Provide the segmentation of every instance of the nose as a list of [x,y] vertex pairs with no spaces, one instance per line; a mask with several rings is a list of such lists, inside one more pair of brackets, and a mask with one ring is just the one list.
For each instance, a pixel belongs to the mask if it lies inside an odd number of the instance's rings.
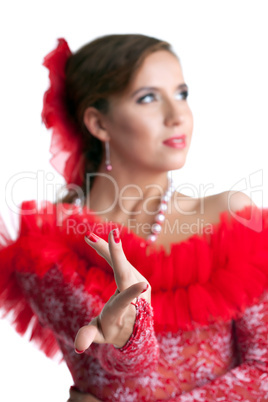
[[164,122],[166,126],[168,126],[179,125],[183,123],[185,119],[185,107],[184,103],[186,102],[170,99],[166,99],[163,106],[164,110]]

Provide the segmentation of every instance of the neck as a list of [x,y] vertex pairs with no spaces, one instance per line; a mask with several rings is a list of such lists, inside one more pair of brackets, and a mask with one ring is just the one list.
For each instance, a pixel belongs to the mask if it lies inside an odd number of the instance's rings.
[[130,215],[138,215],[145,211],[150,214],[154,213],[157,209],[161,197],[168,187],[168,178],[166,172],[143,172],[139,175],[137,171],[131,172],[121,169],[118,172],[115,166],[112,171],[107,172],[103,164],[94,178],[94,182],[86,203],[88,208],[104,216],[117,220],[121,220],[123,216]]

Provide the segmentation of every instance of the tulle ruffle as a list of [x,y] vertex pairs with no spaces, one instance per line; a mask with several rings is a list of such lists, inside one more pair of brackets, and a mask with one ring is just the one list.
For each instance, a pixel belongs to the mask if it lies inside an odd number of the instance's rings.
[[23,291],[18,284],[16,276],[17,272],[16,267],[17,269],[16,259],[25,252],[19,238],[15,243],[10,237],[3,221],[0,216],[0,299],[1,317],[5,317],[8,316],[16,331],[21,335],[25,335],[26,331],[28,330],[30,334],[29,340],[34,342],[38,348],[46,354],[46,356],[52,358],[56,356],[60,357],[61,355],[57,342],[53,333],[50,329],[42,327],[37,317],[31,308]]
[[15,325],[18,332],[24,334],[31,321],[33,324],[32,337],[50,357],[56,352],[57,346],[53,333],[48,329],[42,327],[28,303],[23,290],[17,284],[16,273],[31,272],[41,277],[57,263],[62,271],[64,280],[75,287],[82,284],[86,292],[99,296],[105,303],[115,291],[112,268],[83,240],[86,230],[92,230],[107,241],[109,231],[116,226],[120,229],[124,251],[128,259],[150,282],[152,289],[152,304],[154,311],[156,332],[191,330],[196,327],[209,325],[216,321],[227,321],[238,318],[246,308],[256,302],[268,286],[268,209],[246,207],[231,217],[227,211],[221,213],[219,223],[213,225],[213,232],[209,234],[194,235],[182,242],[173,244],[170,252],[152,247],[150,253],[141,245],[142,239],[128,229],[116,224],[104,222],[90,211],[80,211],[72,205],[66,204],[54,205],[46,201],[38,209],[35,200],[22,203],[20,232],[16,241],[12,241],[2,234],[3,247],[0,253],[0,304],[6,313],[12,311]]
[[52,136],[50,148],[52,155],[50,162],[55,169],[65,178],[67,184],[73,183],[79,186],[83,183],[84,159],[82,151],[82,145],[81,134],[78,128],[68,115],[66,101],[65,76],[65,69],[66,63],[71,53],[67,43],[62,37],[58,41],[58,46],[44,58],[43,64],[49,71],[50,86],[44,95],[43,102],[42,119],[47,128],[52,128]]

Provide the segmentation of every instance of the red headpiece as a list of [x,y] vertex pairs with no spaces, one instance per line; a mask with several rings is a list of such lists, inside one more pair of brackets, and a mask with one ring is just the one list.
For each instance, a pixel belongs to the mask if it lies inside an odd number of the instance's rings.
[[60,38],[56,49],[49,53],[44,59],[43,65],[49,69],[50,88],[44,94],[43,102],[42,119],[47,128],[52,128],[52,136],[50,150],[53,156],[50,160],[51,165],[65,178],[67,184],[73,183],[80,186],[83,180],[84,164],[84,158],[82,152],[82,141],[81,134],[78,129],[68,115],[66,104],[65,73],[66,62],[71,54],[68,44],[64,39]]

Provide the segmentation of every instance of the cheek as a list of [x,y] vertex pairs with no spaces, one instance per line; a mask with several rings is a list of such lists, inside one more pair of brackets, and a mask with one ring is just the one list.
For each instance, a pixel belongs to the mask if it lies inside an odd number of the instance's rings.
[[189,128],[192,129],[193,129],[193,115],[191,110],[190,108],[187,110],[186,117],[188,125]]
[[116,120],[113,130],[115,133],[115,135],[122,135],[129,140],[136,140],[140,138],[145,139],[147,135],[149,136],[154,130],[154,120],[150,118],[144,118],[141,116],[135,116],[127,114]]

